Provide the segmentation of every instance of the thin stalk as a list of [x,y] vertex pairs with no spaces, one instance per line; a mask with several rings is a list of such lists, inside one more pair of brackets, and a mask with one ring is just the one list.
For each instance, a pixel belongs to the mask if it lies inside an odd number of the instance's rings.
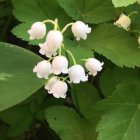
[[76,61],[73,55],[70,50],[65,51],[70,54],[68,55],[72,56],[71,57],[74,65],[76,65]]
[[66,31],[68,27],[72,26],[74,23],[70,23],[68,24],[63,28],[61,32],[62,32],[62,34]]
[[136,11],[131,12],[128,16],[129,17],[133,15],[134,14],[138,14],[138,12]]

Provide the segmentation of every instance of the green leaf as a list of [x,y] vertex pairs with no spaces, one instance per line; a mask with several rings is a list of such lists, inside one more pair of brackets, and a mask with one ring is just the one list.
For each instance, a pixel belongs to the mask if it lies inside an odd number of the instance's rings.
[[50,126],[62,140],[94,140],[96,139],[95,130],[95,126],[91,123],[87,121],[82,119],[72,108],[68,108],[63,106],[54,106],[54,107],[47,108],[45,113],[47,121],[48,121]]
[[120,7],[125,6],[125,7],[136,2],[138,0],[112,0],[113,3],[115,7]]
[[67,13],[67,14],[75,20],[82,20],[89,23],[99,23],[109,21],[113,19],[115,15],[115,10],[112,4],[111,0],[85,0],[87,1],[81,0],[83,1],[79,0],[58,0],[58,1],[60,5]]
[[80,113],[81,113],[83,117],[84,115],[84,118],[88,120],[97,122],[97,119],[99,119],[99,113],[96,109],[96,107],[95,103],[99,101],[100,100],[99,95],[97,91],[93,85],[89,83],[85,82],[87,83],[83,83],[75,85],[72,86],[72,98],[75,105],[75,106]]
[[[74,56],[77,63],[78,64],[85,65],[83,64],[86,62],[82,61],[82,59],[86,59],[92,57],[93,57],[93,51],[89,48],[87,48],[87,47],[83,45],[79,45],[77,42],[66,39],[64,42],[65,48],[66,50],[70,50]],[[69,62],[70,60],[70,65],[73,65],[73,63],[71,58],[68,53]]]
[[[0,119],[4,122],[9,125],[7,136],[10,137],[16,136],[20,134],[24,133],[24,131],[26,131],[31,124],[33,120],[33,115],[30,110],[28,106],[29,105],[19,105],[21,106],[16,106],[5,111],[1,112],[0,113]],[[10,113],[10,118],[9,116]]]
[[139,140],[140,138],[140,132],[139,134],[140,126],[140,91],[140,87],[139,83],[140,81],[136,82],[132,82],[119,85],[115,91],[114,91],[113,95],[106,100],[104,100],[101,104],[102,107],[105,112],[97,128],[97,130],[99,133],[98,140]]
[[4,43],[0,43],[0,50],[1,54],[0,65],[1,65],[0,70],[0,90],[1,88],[0,97],[0,111],[4,110],[17,104],[23,101],[33,94],[36,91],[43,85],[44,81],[37,78],[35,74],[32,73],[33,68],[38,62],[42,60],[41,58],[33,53],[26,50],[17,46],[9,44]]
[[140,66],[140,51],[138,47],[139,47],[137,40],[133,37],[132,37],[124,30],[119,28],[114,25],[108,24],[103,24],[92,30],[94,31],[89,35],[87,40],[85,42],[85,47],[89,47],[92,48],[98,53],[103,55],[117,65],[121,67],[125,66],[134,68],[136,66]]
[[[61,24],[65,24],[69,19],[66,15],[62,8],[58,6],[57,0],[53,0],[49,1],[45,0],[29,0],[31,1],[26,0],[22,1],[24,0],[14,0],[13,5],[14,3],[14,12],[13,10],[14,15],[16,18],[17,19],[22,22],[31,22],[42,21],[48,19],[48,18],[54,20],[56,18],[58,18],[58,21],[59,19]],[[36,12],[37,10],[37,14]],[[63,19],[63,23],[62,21]]]
[[[17,19],[23,23],[13,29],[13,34],[14,34],[18,37],[23,39],[21,40],[29,41],[29,35],[27,34],[27,30],[29,30],[31,26],[34,22],[41,21],[45,21],[43,20],[49,19],[53,20],[57,17],[60,25],[60,27],[62,27],[66,24],[70,22],[71,19],[67,16],[63,9],[58,5],[57,0],[53,0],[49,1],[45,0],[23,0],[14,0],[13,2],[14,8],[13,12],[16,19]],[[38,42],[42,42],[42,40],[39,40],[35,41],[31,41],[30,44],[36,45],[40,43]],[[47,24],[47,32],[50,28],[50,24]],[[52,24],[51,27],[53,27]]]
[[99,100],[99,97],[97,92],[93,85],[89,83],[83,83],[81,84],[80,84],[72,86],[72,96],[77,112],[79,112],[79,114],[77,113],[71,108],[66,107],[62,106],[56,106],[47,108],[46,111],[45,115],[47,120],[50,125],[50,126],[59,136],[62,140],[95,140],[97,135],[95,129],[98,122],[101,114],[98,109],[97,110],[96,104]]
[[[128,81],[135,81],[140,79],[139,70],[137,69],[130,69],[122,68],[124,69],[117,67],[112,67],[114,68],[108,67],[101,75],[100,79],[101,87],[102,91],[105,96],[106,97],[107,97],[112,94],[112,93],[115,89],[120,83],[124,83]],[[112,78],[109,78],[110,77]]]

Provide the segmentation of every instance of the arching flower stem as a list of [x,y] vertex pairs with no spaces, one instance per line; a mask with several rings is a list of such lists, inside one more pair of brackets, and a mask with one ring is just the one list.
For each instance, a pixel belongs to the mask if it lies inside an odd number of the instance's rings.
[[74,65],[76,65],[76,61],[71,51],[70,50],[66,50],[66,51],[71,57]]
[[74,23],[70,23],[68,24],[63,28],[61,32],[62,32],[62,34],[66,31],[68,27],[72,26]]

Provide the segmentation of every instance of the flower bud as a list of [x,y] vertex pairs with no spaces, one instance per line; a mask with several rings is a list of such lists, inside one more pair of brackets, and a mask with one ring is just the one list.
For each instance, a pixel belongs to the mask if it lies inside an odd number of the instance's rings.
[[69,68],[69,73],[68,71],[69,74],[70,82],[76,83],[80,83],[80,81],[83,81],[84,82],[88,80],[88,75],[85,75],[85,73],[84,68],[80,65],[73,65],[73,66]]
[[54,50],[52,50],[48,47],[46,42],[42,44],[39,44],[40,49],[39,52],[40,54],[45,55],[47,56],[45,57],[51,58],[53,56],[57,55],[57,52]]
[[57,56],[53,59],[52,64],[52,72],[57,75],[62,74],[60,73],[67,74],[68,72],[68,61],[66,57],[62,56]]
[[55,51],[59,48],[61,47],[63,41],[63,37],[61,32],[60,31],[52,30],[50,32],[49,30],[48,36],[47,34],[46,41],[47,45],[51,51]]
[[72,26],[72,31],[74,35],[75,36],[77,41],[81,40],[80,39],[81,37],[84,41],[87,37],[87,34],[91,32],[91,28],[89,27],[87,26],[89,25],[87,25],[81,21],[79,21],[75,22]]
[[114,21],[114,25],[118,25],[116,26],[121,27],[126,30],[129,30],[129,28],[131,24],[131,20],[128,15],[127,17],[125,14],[121,14],[119,18],[115,23]]
[[54,76],[50,78],[45,86],[45,89],[49,91],[50,89],[51,91],[52,86],[58,81],[59,81],[58,77]]
[[94,58],[91,58],[87,59],[87,60],[85,64],[86,69],[89,71],[89,75],[91,75],[95,76],[97,73],[97,72],[102,70],[102,67],[104,63],[102,61],[102,63],[98,60]]
[[37,73],[37,77],[39,78],[43,78],[48,79],[48,76],[52,71],[51,63],[45,60],[44,60],[40,62],[34,67],[33,72],[36,73]]
[[66,98],[66,93],[68,89],[68,87],[66,83],[62,81],[58,81],[56,82],[55,82],[49,92],[51,95],[52,93],[54,97],[59,98]]
[[35,22],[31,27],[31,29],[27,31],[30,36],[30,40],[39,39],[41,39],[45,37],[46,33],[46,25],[44,23],[40,22]]

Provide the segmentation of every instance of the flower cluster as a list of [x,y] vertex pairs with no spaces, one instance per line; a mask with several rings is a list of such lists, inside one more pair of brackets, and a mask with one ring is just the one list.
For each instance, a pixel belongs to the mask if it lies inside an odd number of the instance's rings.
[[[76,61],[73,55],[70,50],[66,50],[64,47],[63,40],[64,40],[63,35],[67,28],[71,26],[71,30],[77,41],[81,39],[85,40],[87,38],[87,34],[91,32],[91,28],[87,25],[81,21],[78,21],[74,23],[70,23],[68,24],[60,31],[59,27],[58,22],[57,20],[54,21],[50,20],[46,20],[42,22],[37,22],[32,25],[30,30],[28,30],[28,32],[30,36],[30,40],[37,39],[41,39],[45,37],[46,36],[45,42],[39,45],[40,48],[39,53],[46,56],[48,59],[40,62],[34,67],[33,72],[36,73],[38,78],[43,78],[47,79],[47,81],[45,85],[45,89],[48,90],[48,94],[53,94],[54,97],[59,98],[66,98],[66,94],[68,90],[68,83],[73,83],[77,84],[81,82],[81,81],[84,82],[88,80],[88,74],[95,76],[98,72],[102,70],[103,62],[102,63],[98,60],[94,58],[84,59],[85,63],[85,67],[88,73],[87,75],[83,66],[79,64],[76,64]],[[66,56],[61,55],[61,51],[63,48],[66,52],[66,53],[70,55],[72,60],[73,60],[73,65],[69,67],[69,62]],[[48,31],[47,36],[46,33],[46,25],[44,24],[48,23],[48,22],[53,24],[55,29]]]

